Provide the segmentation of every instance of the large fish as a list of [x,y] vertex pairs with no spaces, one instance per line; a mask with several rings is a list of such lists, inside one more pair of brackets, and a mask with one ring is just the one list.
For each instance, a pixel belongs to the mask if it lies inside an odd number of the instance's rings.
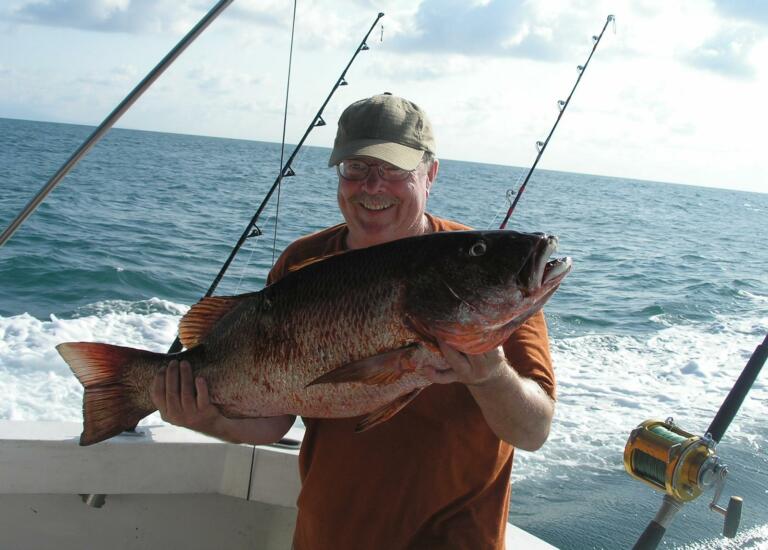
[[420,372],[421,365],[448,367],[435,342],[439,338],[464,353],[482,353],[502,344],[517,327],[542,307],[571,269],[570,258],[548,260],[558,244],[554,236],[503,231],[460,231],[437,233],[394,241],[373,247],[351,251],[306,264],[261,291],[235,296],[205,298],[191,308],[180,322],[179,336],[187,351],[171,355],[98,343],[62,343],[56,347],[84,387],[84,428],[79,444],[95,444],[134,426],[155,409],[149,393],[154,375],[173,358],[190,360],[195,374],[206,378],[212,401],[228,417],[266,417],[286,414],[330,418],[367,415],[356,427],[360,431],[392,417],[430,383]]

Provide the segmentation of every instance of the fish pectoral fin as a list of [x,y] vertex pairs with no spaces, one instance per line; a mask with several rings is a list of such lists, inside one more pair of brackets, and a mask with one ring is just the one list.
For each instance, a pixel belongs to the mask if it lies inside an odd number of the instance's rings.
[[356,425],[355,430],[356,433],[362,432],[390,419],[407,405],[421,392],[423,388],[417,388],[369,414],[360,422]]
[[254,293],[235,296],[227,296],[205,297],[194,305],[190,309],[182,318],[179,324],[179,338],[182,344],[188,349],[200,344],[222,318],[243,301],[252,298]]
[[422,322],[418,318],[408,315],[405,319],[406,326],[415,333],[423,342],[426,347],[432,351],[439,352],[439,346],[431,330]]
[[397,381],[404,373],[416,370],[410,363],[410,356],[419,345],[411,344],[405,347],[372,356],[346,364],[320,376],[309,383],[306,387],[318,384],[329,383],[360,382],[372,385],[385,385]]

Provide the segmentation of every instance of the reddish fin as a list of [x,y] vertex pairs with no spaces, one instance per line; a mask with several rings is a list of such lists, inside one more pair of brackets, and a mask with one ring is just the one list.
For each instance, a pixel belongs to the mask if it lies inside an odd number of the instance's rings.
[[119,434],[123,431],[134,428],[140,419],[151,413],[154,409],[147,409],[136,406],[132,400],[135,390],[122,378],[125,367],[139,361],[156,361],[158,365],[166,363],[166,355],[136,349],[105,344],[77,342],[59,344],[56,348],[84,387],[83,408],[83,419],[84,427],[80,439],[80,445],[84,446],[94,444]]
[[251,298],[254,293],[235,296],[206,297],[191,307],[181,320],[179,326],[179,339],[186,348],[190,348],[200,344],[222,318],[244,300]]
[[418,388],[402,396],[382,407],[374,411],[368,415],[360,422],[356,425],[355,432],[360,432],[365,431],[377,425],[390,419],[408,404],[421,392],[423,388]]
[[289,273],[302,269],[308,266],[322,261],[331,257],[345,253],[347,251],[338,251],[340,252],[331,253],[326,255],[313,257],[308,258],[289,267],[288,270]]
[[432,351],[439,352],[439,346],[435,338],[428,327],[417,318],[408,315],[405,319],[405,325],[420,337],[426,347]]
[[372,385],[383,385],[395,382],[404,374],[415,369],[409,364],[410,355],[416,348],[417,344],[412,344],[405,347],[366,358],[346,364],[322,375],[309,383],[306,387],[318,384],[329,383],[360,382]]

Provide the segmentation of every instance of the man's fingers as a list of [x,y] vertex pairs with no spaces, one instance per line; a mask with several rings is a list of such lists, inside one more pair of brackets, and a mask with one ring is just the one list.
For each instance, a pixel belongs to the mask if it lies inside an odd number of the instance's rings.
[[187,413],[196,411],[197,405],[193,377],[191,365],[188,361],[182,361],[179,366],[180,378],[180,400],[181,408]]
[[199,410],[203,410],[211,405],[206,380],[199,376],[195,378],[195,385],[197,393],[197,406]]
[[179,392],[179,362],[176,360],[171,360],[166,370],[165,383],[165,395],[167,412],[170,418],[178,417],[181,411],[180,397]]
[[457,373],[452,369],[436,369],[430,366],[424,368],[423,375],[429,380],[434,383],[441,384],[446,384],[458,381],[459,379]]
[[455,360],[466,358],[463,354],[451,346],[440,340],[438,340],[438,345],[441,351],[448,361]]
[[162,367],[155,376],[153,382],[151,390],[151,397],[153,404],[157,407],[161,414],[161,416],[164,416],[166,407],[165,373],[166,367]]

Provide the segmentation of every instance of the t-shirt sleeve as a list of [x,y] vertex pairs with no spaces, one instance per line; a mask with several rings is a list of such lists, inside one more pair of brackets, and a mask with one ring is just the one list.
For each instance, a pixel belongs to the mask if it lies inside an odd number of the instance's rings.
[[284,277],[289,268],[289,258],[291,255],[290,249],[286,249],[280,256],[268,274],[266,282],[266,285],[270,285]]
[[533,379],[554,399],[556,398],[556,386],[549,345],[548,331],[543,311],[539,311],[518,328],[503,345],[506,357],[515,370],[523,377]]

